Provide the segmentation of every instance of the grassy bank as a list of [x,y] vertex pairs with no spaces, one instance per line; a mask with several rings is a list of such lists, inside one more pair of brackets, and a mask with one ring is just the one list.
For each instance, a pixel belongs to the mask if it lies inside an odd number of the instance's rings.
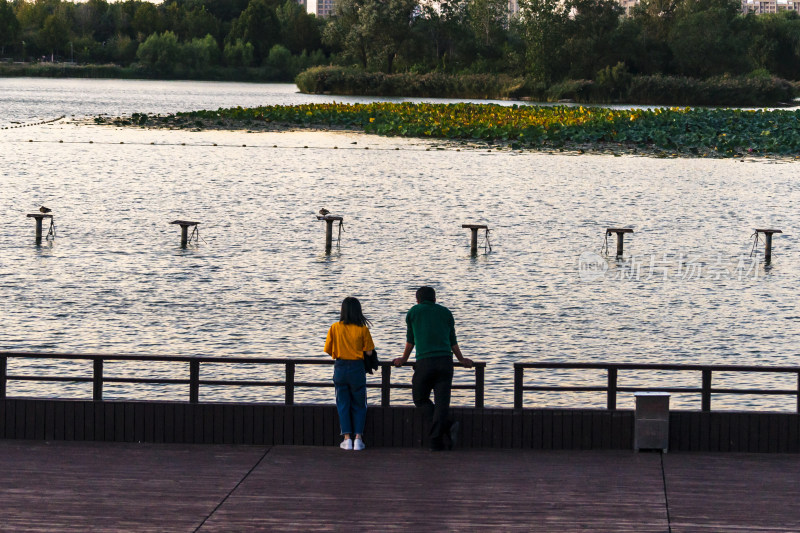
[[[109,122],[113,124],[180,128],[271,129],[295,126],[317,128],[345,128],[383,135],[483,142],[515,149],[549,150],[554,149],[599,150],[623,153],[646,153],[706,157],[739,157],[745,155],[761,155],[800,156],[800,111],[747,111],[724,109],[661,108],[652,110],[612,110],[600,107],[534,106],[509,106],[466,104],[398,104],[382,103],[349,105],[333,103],[289,106],[220,109],[216,111],[199,111],[156,117],[139,114]],[[96,123],[106,123],[106,119],[98,117]]]
[[117,79],[191,80],[208,81],[280,82],[291,82],[291,78],[274,68],[268,66],[256,68],[245,68],[213,67],[201,69],[193,69],[183,66],[177,68],[169,72],[159,72],[141,65],[126,67],[111,64],[105,65],[78,65],[66,63],[36,63],[16,64],[0,63],[0,77],[80,78]]
[[569,80],[549,85],[527,79],[500,75],[451,75],[440,73],[416,74],[411,73],[387,74],[337,67],[314,67],[299,74],[294,80],[302,92],[316,94],[496,99],[525,98],[546,102],[569,100],[580,103],[608,103],[619,102],[648,105],[737,106],[777,106],[791,102],[800,89],[796,84],[769,76],[743,77],[721,77],[702,80],[682,77],[617,75],[612,69],[598,80]]

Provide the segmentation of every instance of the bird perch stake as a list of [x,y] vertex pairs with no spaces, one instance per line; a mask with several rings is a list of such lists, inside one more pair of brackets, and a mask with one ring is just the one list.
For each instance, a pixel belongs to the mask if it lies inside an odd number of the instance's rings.
[[49,214],[52,210],[43,206],[39,208],[40,213],[27,214],[27,218],[34,218],[36,223],[35,230],[35,239],[37,244],[41,244],[42,236],[42,219],[47,218],[51,220],[50,229],[48,233],[48,239],[51,235],[55,238],[55,230],[53,220],[53,215]]
[[471,255],[477,255],[478,245],[478,230],[483,228],[486,232],[486,238],[488,244],[488,236],[489,230],[487,225],[462,224],[462,228],[466,228],[471,229],[471,233],[470,248]]
[[341,229],[343,221],[343,217],[340,216],[330,215],[328,210],[323,208],[319,210],[318,220],[324,220],[326,223],[326,230],[325,251],[326,255],[331,253],[332,245],[332,227],[334,221],[339,221],[340,225],[340,238],[341,236]]
[[175,220],[169,223],[172,224],[176,224],[181,226],[181,247],[186,249],[188,242],[188,227],[192,226],[196,227],[200,222],[187,221],[179,220]]

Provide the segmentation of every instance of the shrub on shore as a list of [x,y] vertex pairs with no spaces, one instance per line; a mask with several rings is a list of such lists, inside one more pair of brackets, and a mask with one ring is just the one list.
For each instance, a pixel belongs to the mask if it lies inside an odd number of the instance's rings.
[[656,76],[634,76],[628,91],[628,102],[634,104],[657,104],[719,106],[752,106],[785,104],[791,102],[798,90],[796,86],[786,80],[773,77],[717,77],[703,80],[681,77],[655,75]]
[[493,99],[507,97],[513,88],[521,83],[522,79],[504,75],[481,74],[449,75],[437,72],[422,74],[407,73],[395,74],[388,74],[377,72],[367,72],[357,69],[338,67],[323,66],[311,68],[301,73],[294,79],[300,90],[305,93],[368,96],[395,96]]
[[284,82],[292,79],[291,74],[297,71],[296,63],[313,60],[319,60],[318,54],[290,56],[287,61],[277,55],[275,64],[267,62],[262,67],[238,67],[216,66],[194,68],[186,65],[177,66],[171,70],[160,71],[139,62],[127,67],[110,64],[104,65],[80,65],[65,63],[32,63],[18,64],[0,63],[0,77],[88,78],[141,79],[181,79],[219,81]]
[[597,80],[566,80],[550,85],[531,79],[514,78],[506,75],[449,75],[441,73],[416,74],[408,73],[390,75],[340,67],[315,67],[299,74],[295,81],[301,91],[306,93],[369,96],[391,96],[494,99],[522,98],[545,102],[556,102],[568,100],[580,103],[604,103],[621,102],[633,104],[725,106],[744,106],[777,105],[790,102],[799,91],[797,85],[782,79],[767,76],[755,77],[718,77],[705,80],[673,76],[630,76],[622,64],[599,71]]

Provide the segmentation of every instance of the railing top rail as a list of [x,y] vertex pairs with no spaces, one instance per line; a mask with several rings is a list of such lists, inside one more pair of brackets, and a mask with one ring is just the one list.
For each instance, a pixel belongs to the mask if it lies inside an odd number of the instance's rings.
[[[6,351],[0,351],[0,357],[20,358],[55,359],[80,360],[129,361],[185,362],[224,363],[245,363],[278,364],[290,363],[308,365],[329,365],[333,363],[332,359],[324,357],[312,359],[308,358],[274,358],[235,356],[200,356],[143,354],[139,355],[127,354],[113,354],[89,353],[85,354],[67,353],[53,353]],[[392,361],[380,361],[380,366],[393,366]],[[474,367],[486,367],[486,362],[474,362]],[[411,366],[411,362],[403,366]]]
[[772,372],[800,372],[800,366],[764,366],[742,365],[708,365],[694,364],[636,363],[580,363],[558,362],[545,362],[525,363],[515,362],[513,368],[550,369],[558,368],[571,369],[617,369],[640,370],[664,370],[687,371],[701,371],[705,370],[720,371]]

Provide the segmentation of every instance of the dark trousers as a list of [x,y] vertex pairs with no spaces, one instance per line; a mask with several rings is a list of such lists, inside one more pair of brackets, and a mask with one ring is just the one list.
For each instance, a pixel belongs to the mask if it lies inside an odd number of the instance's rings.
[[[441,445],[443,435],[448,431],[450,426],[448,418],[454,367],[452,356],[442,357],[425,358],[416,361],[414,374],[412,380],[412,395],[415,406],[422,412],[423,418],[430,428],[429,433],[431,445]],[[434,402],[429,398],[432,391],[434,395]]]

